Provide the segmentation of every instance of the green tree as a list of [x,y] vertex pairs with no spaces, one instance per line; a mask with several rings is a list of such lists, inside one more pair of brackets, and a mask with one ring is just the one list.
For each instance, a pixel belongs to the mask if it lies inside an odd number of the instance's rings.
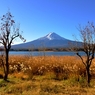
[[1,19],[0,32],[0,43],[4,46],[5,58],[5,62],[3,63],[4,71],[4,80],[7,80],[9,72],[9,61],[8,63],[9,59],[9,52],[11,48],[11,46],[13,42],[13,40],[19,37],[21,40],[25,41],[25,40],[22,36],[19,31],[20,31],[19,26],[18,24],[18,27],[16,27],[15,20],[14,20],[12,15],[11,12],[8,11],[5,15],[3,15]]

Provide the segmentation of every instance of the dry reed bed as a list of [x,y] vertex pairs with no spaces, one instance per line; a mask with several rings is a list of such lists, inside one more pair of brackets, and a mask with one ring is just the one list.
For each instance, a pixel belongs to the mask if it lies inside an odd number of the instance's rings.
[[[9,79],[11,81],[6,83],[6,82],[2,80],[0,80],[0,87],[1,87],[0,91],[0,95],[27,95],[25,94],[32,95],[94,95],[95,91],[95,80],[92,79],[91,84],[91,88],[86,88],[86,85],[84,77],[85,75],[85,68],[83,64],[81,62],[80,58],[79,58],[76,56],[10,56],[9,61],[10,66],[10,70]],[[91,70],[91,74],[95,74],[95,59],[94,59],[90,69]],[[56,79],[58,80],[53,80]],[[60,80],[62,81],[59,81]]]
[[[27,73],[31,76],[32,75],[43,75],[51,72],[54,73],[56,79],[64,79],[62,78],[66,79],[70,77],[75,76],[78,78],[81,77],[79,76],[85,77],[86,71],[85,73],[85,68],[80,59],[81,58],[79,58],[76,56],[10,56],[10,62],[9,60],[10,66],[10,71],[11,73],[16,72],[22,72]],[[90,71],[91,69],[91,74],[93,74],[94,76],[95,68],[95,60],[94,58]]]

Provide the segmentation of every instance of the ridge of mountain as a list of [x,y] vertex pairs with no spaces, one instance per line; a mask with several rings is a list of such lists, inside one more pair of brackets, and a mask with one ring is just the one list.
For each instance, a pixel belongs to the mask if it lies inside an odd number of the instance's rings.
[[44,39],[51,40],[64,40],[66,39],[53,32],[50,33],[43,37],[36,39],[39,40],[46,40]]
[[64,38],[57,34],[53,32],[50,33],[45,36],[39,38],[35,40],[28,42],[16,45],[13,45],[11,49],[28,49],[32,48],[33,49],[46,48],[68,48],[69,47],[69,43],[75,43],[75,41],[72,41],[68,39]]

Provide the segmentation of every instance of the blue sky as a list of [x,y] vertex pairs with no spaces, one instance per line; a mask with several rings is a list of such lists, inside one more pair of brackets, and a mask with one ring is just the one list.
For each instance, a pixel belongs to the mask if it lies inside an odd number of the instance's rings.
[[[72,35],[76,35],[77,39],[79,36],[79,32],[77,29],[77,28],[80,23],[83,27],[84,26],[86,25],[88,21],[93,22],[95,23],[95,0],[0,0],[0,17],[8,11],[9,8],[11,12],[14,17],[15,21],[18,23],[20,23],[20,30],[23,31],[23,36],[26,38],[27,42],[30,41],[34,40],[40,37],[44,36],[49,33],[52,32],[54,32],[65,38],[71,39],[72,40],[74,39]],[[19,40],[17,43],[21,43]]]

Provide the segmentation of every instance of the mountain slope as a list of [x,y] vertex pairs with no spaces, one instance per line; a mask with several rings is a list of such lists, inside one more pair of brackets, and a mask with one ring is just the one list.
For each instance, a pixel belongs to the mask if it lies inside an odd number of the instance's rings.
[[50,33],[45,36],[38,39],[36,40],[66,40],[66,39],[53,32]]
[[46,48],[55,48],[66,47],[64,48],[69,47],[69,43],[73,43],[75,42],[64,38],[53,32],[54,33],[49,33],[49,34],[43,37],[36,39],[36,40],[21,44],[15,45],[12,46],[12,49],[28,49],[32,48],[33,49]]

